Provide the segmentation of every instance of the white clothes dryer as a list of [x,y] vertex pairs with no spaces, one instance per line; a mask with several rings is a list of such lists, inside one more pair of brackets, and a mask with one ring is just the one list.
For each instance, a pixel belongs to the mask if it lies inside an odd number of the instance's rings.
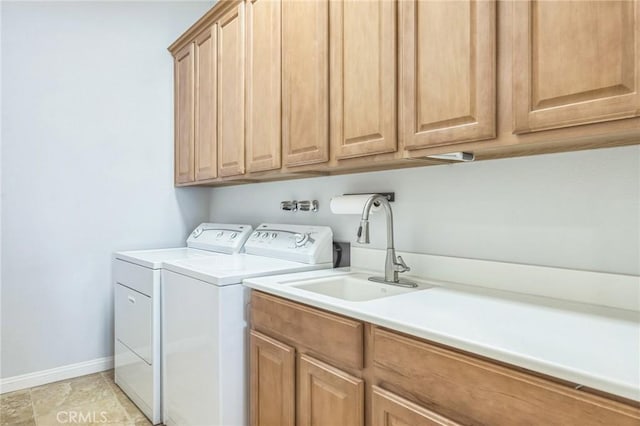
[[114,345],[115,382],[154,424],[162,423],[161,348],[161,308],[162,262],[169,260],[227,257],[240,251],[246,240],[252,233],[252,227],[248,225],[239,225],[202,223],[188,237],[186,247],[163,249],[118,252],[113,255],[114,309],[115,324]]

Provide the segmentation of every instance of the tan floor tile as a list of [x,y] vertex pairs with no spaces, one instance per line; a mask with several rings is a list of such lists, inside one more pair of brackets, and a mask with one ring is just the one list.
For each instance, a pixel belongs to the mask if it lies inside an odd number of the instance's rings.
[[113,380],[108,380],[108,383],[111,387],[118,401],[125,410],[134,424],[137,422],[142,422],[141,425],[148,421],[146,417]]
[[2,395],[2,410],[0,414],[1,426],[29,426],[86,425],[109,424],[121,426],[152,426],[148,420],[114,382],[113,370],[98,373],[58,382]]
[[7,425],[14,426],[37,426],[37,425],[34,418],[32,418],[26,421],[13,422],[7,423]]
[[0,400],[4,402],[6,400],[19,398],[24,397],[30,398],[29,393],[30,393],[29,389],[24,389],[15,391],[12,392],[4,393],[0,395]]
[[[131,425],[139,426],[152,425],[147,418],[133,402],[129,398],[119,386],[118,386],[113,379],[113,370],[110,370],[112,374],[111,380],[106,380],[113,391],[120,404],[128,414],[131,421]],[[107,371],[102,374],[108,373]]]
[[114,379],[114,369],[111,369],[106,371],[99,373],[108,380],[113,381]]
[[100,373],[99,373],[72,379],[41,386],[31,389],[31,396],[33,403],[34,412],[36,417],[43,417],[53,412],[54,413],[66,407],[73,407],[102,401],[110,398],[114,399],[114,395],[112,390]]
[[82,425],[111,424],[121,425],[129,423],[131,420],[114,396],[97,401],[82,403],[74,403],[64,404],[60,406],[55,410],[40,416],[36,416],[36,422],[37,426],[53,426],[65,424]]
[[29,389],[3,394],[0,397],[0,423],[2,426],[15,425],[35,425],[33,418],[33,411]]
[[147,418],[129,398],[120,390],[119,390],[114,393],[116,393],[116,397],[118,401],[133,422],[148,422]]

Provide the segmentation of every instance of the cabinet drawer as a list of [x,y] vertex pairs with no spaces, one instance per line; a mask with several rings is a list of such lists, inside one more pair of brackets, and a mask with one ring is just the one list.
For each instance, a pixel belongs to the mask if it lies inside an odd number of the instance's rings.
[[420,340],[406,337],[375,327],[373,333],[373,358],[376,383],[410,395],[429,408],[462,423],[473,423],[497,425],[531,424],[560,425],[578,424],[583,426],[596,425],[638,426],[640,422],[640,409],[583,392],[564,385],[516,370],[439,347]]
[[155,279],[159,279],[159,271],[151,269],[138,265],[133,264],[116,258],[113,262],[113,275],[115,283],[123,285],[151,297],[153,296],[154,282]]
[[252,291],[251,304],[251,316],[253,328],[293,346],[301,346],[310,350],[343,366],[359,369],[363,367],[363,342],[364,338],[363,323],[259,292]]
[[115,311],[115,338],[133,351],[148,363],[152,365],[152,329],[153,311],[151,298],[147,296],[122,285],[116,285],[114,305]]

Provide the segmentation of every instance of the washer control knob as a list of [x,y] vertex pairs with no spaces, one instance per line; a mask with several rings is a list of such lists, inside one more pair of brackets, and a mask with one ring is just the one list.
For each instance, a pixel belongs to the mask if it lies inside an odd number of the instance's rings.
[[273,239],[277,238],[277,236],[278,234],[274,232],[272,233],[271,234],[271,238]]
[[237,237],[238,233],[236,232],[232,232],[230,235],[230,239],[235,239]]
[[260,236],[260,232],[256,232],[258,231],[254,232],[253,231],[252,238],[258,238]]
[[295,234],[295,242],[297,247],[302,247],[309,239],[309,234],[305,233],[297,233],[299,234]]
[[225,234],[223,233],[225,232],[221,231],[216,234],[216,238],[220,238]]
[[195,238],[197,238],[202,234],[203,230],[200,226],[193,231],[192,236]]
[[264,232],[263,234],[262,232],[262,239],[267,239],[269,235],[269,233],[268,232]]

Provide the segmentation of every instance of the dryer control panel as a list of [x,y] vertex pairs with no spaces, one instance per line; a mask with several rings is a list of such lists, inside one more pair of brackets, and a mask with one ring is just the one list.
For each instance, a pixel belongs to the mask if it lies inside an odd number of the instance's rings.
[[187,240],[187,246],[191,248],[230,254],[237,253],[241,251],[245,242],[252,232],[252,227],[249,225],[206,223],[202,223],[191,233]]
[[326,226],[293,225],[264,223],[258,226],[253,232],[245,244],[245,253],[311,264],[326,263],[332,262],[332,249],[333,237],[331,228]]

